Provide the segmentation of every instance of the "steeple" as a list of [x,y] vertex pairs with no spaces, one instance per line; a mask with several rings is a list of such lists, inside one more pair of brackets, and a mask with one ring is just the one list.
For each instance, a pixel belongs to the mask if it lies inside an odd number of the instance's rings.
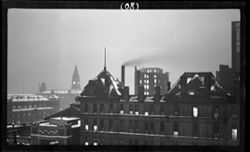
[[106,71],[106,48],[105,46],[104,55],[104,71]]
[[71,89],[74,90],[80,90],[81,89],[80,86],[80,79],[78,71],[76,64],[74,70],[74,71],[72,79],[72,84]]

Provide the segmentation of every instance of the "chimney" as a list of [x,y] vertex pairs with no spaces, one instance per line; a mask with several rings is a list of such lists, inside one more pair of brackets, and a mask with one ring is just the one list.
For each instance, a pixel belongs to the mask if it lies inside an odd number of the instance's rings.
[[155,93],[154,97],[155,101],[159,102],[160,100],[160,88],[161,87],[157,86],[153,89],[155,89]]
[[181,95],[185,94],[184,90],[187,84],[187,77],[185,73],[181,76]]
[[123,64],[121,67],[121,77],[122,85],[125,86],[125,66]]
[[170,90],[171,86],[171,82],[169,81],[168,81],[167,85],[168,89],[167,87],[167,92]]
[[139,86],[138,89],[138,98],[139,102],[143,102],[144,100],[144,87],[143,86]]
[[126,86],[124,88],[123,94],[124,100],[128,101],[129,99],[129,88],[130,87]]

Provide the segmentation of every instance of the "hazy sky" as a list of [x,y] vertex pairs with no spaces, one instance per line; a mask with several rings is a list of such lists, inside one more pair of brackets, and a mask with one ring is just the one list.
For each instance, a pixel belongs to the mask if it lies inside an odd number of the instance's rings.
[[231,9],[211,10],[141,10],[133,11],[111,10],[83,10],[77,9],[73,10],[29,9],[9,9],[8,15],[8,93],[22,93],[22,87],[25,93],[32,93],[37,92],[39,82],[46,82],[48,89],[69,89],[71,86],[71,81],[75,64],[78,66],[81,82],[81,87],[83,87],[103,69],[103,61],[104,47],[107,47],[107,70],[116,78],[120,78],[120,66],[123,64],[129,65],[126,69],[126,84],[130,86],[130,91],[133,92],[133,86],[134,66],[136,63],[140,67],[160,67],[166,72],[170,72],[170,80],[172,84],[185,72],[192,72],[199,71],[216,73],[214,72],[219,69],[219,64],[226,64],[231,66],[231,21],[240,21],[240,11]]

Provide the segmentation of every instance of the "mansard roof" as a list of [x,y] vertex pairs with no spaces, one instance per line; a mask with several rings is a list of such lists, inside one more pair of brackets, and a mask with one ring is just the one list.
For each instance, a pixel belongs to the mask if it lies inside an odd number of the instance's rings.
[[177,95],[175,96],[182,95],[205,95],[216,96],[220,96],[222,97],[227,95],[227,93],[226,92],[218,82],[215,77],[211,72],[185,72],[177,81],[170,90],[169,89],[168,95]]
[[104,97],[117,97],[121,95],[121,94],[120,90],[122,86],[121,84],[122,83],[117,80],[115,80],[113,76],[105,69],[99,73],[94,79],[95,80],[90,80],[88,84],[84,87],[84,89],[80,95],[81,96],[87,96]]

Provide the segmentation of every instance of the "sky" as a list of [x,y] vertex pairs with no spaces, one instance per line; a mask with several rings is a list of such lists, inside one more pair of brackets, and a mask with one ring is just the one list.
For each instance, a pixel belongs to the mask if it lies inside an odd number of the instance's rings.
[[126,11],[124,10],[84,9],[8,9],[8,61],[7,65],[8,93],[34,93],[38,92],[39,83],[46,82],[48,89],[70,89],[74,68],[77,64],[82,89],[87,84],[89,80],[93,79],[104,69],[104,49],[106,46],[107,54],[107,70],[116,78],[121,79],[121,65],[126,65],[125,84],[130,87],[130,93],[134,93],[134,66],[138,66],[138,68],[149,67],[158,67],[162,68],[164,72],[169,72],[171,84],[174,84],[184,72],[212,72],[214,73],[219,70],[219,65],[223,64],[231,66],[231,21],[240,21],[240,10],[234,9],[184,10],[142,10]]

